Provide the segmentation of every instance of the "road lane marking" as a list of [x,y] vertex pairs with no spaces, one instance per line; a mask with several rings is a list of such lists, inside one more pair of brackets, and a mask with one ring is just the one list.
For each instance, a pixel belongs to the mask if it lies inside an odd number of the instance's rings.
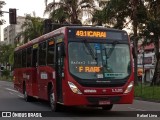
[[8,88],[5,88],[5,89],[10,91],[15,92],[17,93],[18,91]]
[[[18,93],[18,91],[8,88],[5,88],[6,90],[13,91],[11,92],[8,92],[13,95],[15,93],[12,93],[12,92]],[[22,98],[24,98],[23,95],[16,95]]]
[[138,111],[148,111],[146,110],[140,109],[131,107],[127,107],[130,109]]
[[19,97],[24,98],[22,95],[18,95]]
[[13,95],[12,91],[11,93],[10,91],[9,93]]

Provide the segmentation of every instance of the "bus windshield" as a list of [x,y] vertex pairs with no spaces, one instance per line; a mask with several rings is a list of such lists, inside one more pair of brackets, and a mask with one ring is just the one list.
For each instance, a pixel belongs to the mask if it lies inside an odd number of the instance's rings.
[[71,74],[81,79],[92,79],[103,78],[107,78],[111,80],[118,79],[123,79],[127,77],[128,77],[131,72],[130,61],[130,54],[129,45],[127,44],[121,44],[117,42],[109,43],[99,43],[79,42],[69,42],[68,46],[69,60],[69,70]]

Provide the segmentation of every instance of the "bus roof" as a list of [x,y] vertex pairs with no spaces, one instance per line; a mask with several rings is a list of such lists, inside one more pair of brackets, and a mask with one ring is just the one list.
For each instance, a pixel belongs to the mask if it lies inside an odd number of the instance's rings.
[[34,44],[40,42],[53,36],[54,35],[58,34],[65,33],[66,28],[71,29],[69,28],[78,29],[82,29],[91,30],[89,29],[96,30],[104,30],[115,31],[119,32],[117,31],[121,32],[125,32],[127,31],[112,28],[108,28],[100,26],[63,26],[65,27],[61,27],[57,29],[45,34],[30,41],[22,45],[15,48],[15,51],[21,50],[25,48],[29,47]]

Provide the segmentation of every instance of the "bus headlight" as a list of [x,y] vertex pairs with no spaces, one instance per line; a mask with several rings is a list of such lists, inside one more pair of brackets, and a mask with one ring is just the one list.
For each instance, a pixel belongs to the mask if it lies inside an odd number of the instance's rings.
[[83,94],[82,93],[77,87],[78,86],[76,86],[71,82],[68,81],[69,86],[73,93],[79,94]]
[[132,89],[134,85],[134,84],[133,80],[132,83],[131,81],[124,93],[129,93]]

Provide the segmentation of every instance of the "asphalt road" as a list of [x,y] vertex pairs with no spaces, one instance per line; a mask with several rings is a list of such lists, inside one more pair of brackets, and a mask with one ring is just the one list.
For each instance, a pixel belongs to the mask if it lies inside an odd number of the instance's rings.
[[[137,119],[140,117],[146,119],[152,119],[157,116],[158,118],[160,115],[160,103],[149,102],[145,101],[134,100],[134,103],[130,105],[114,105],[113,109],[110,111],[104,111],[99,108],[81,107],[64,107],[63,111],[55,113],[50,111],[50,108],[47,102],[38,100],[36,100],[33,102],[25,102],[23,98],[23,95],[18,92],[14,90],[12,82],[0,81],[0,110],[1,114],[5,111],[21,113],[31,112],[40,113],[42,117],[41,119],[57,119],[72,120],[83,119],[81,118],[88,120],[92,119],[93,120],[105,119],[106,120],[106,117],[112,119],[112,120],[116,120],[116,117],[121,120],[125,120],[124,119],[128,120],[128,116],[131,119]],[[44,117],[44,116],[48,116],[49,117]]]

